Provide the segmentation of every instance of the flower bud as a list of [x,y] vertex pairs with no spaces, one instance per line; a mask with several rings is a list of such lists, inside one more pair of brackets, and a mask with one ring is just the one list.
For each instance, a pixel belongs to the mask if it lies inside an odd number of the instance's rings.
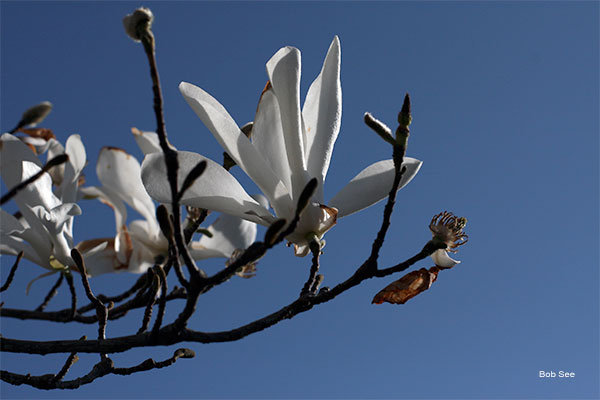
[[394,144],[394,139],[391,131],[389,127],[388,127],[382,122],[373,117],[368,111],[364,116],[364,123],[368,126],[382,138],[382,139],[391,144]]
[[153,15],[150,9],[142,7],[140,7],[131,14],[129,14],[123,18],[123,24],[127,35],[135,41],[140,42],[145,32],[149,31],[151,27],[153,20]]
[[411,110],[410,97],[408,93],[405,96],[402,108],[398,115],[398,122],[400,125],[400,127],[408,129],[408,127],[411,123],[412,119],[411,114]]
[[18,125],[19,127],[23,127],[31,125],[34,126],[42,122],[52,110],[52,105],[49,101],[45,101],[28,109],[24,112]]

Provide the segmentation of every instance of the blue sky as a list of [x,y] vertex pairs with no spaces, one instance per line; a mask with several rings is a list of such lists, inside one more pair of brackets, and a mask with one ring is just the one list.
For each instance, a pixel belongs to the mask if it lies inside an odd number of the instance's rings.
[[[379,265],[391,266],[417,253],[430,236],[427,226],[432,216],[445,209],[468,218],[469,243],[456,255],[463,264],[441,273],[431,289],[403,305],[370,305],[373,294],[401,275],[369,281],[326,304],[238,342],[212,345],[187,344],[198,355],[192,360],[181,360],[170,368],[124,377],[107,376],[74,392],[42,392],[26,387],[0,386],[3,398],[597,398],[599,394],[599,211],[599,150],[598,2],[209,2],[147,3],[156,16],[154,25],[169,137],[177,147],[221,160],[222,150],[176,89],[181,80],[197,84],[218,99],[240,125],[252,119],[266,79],[265,63],[281,46],[292,45],[302,50],[302,97],[318,73],[333,35],[339,35],[342,49],[343,120],[325,187],[325,199],[330,198],[366,165],[391,156],[389,147],[361,123],[365,110],[393,126],[405,92],[410,92],[414,111],[408,154],[425,162],[417,177],[401,192]],[[1,2],[0,129],[9,131],[26,108],[43,100],[53,101],[54,109],[44,123],[63,141],[74,132],[82,136],[90,162],[85,172],[89,184],[96,184],[94,166],[101,146],[118,146],[142,160],[129,129],[154,130],[150,81],[143,49],[125,36],[120,19],[141,3],[117,2]],[[281,245],[259,262],[258,276],[250,280],[234,279],[203,297],[190,327],[207,331],[230,329],[265,315],[294,300],[308,274],[309,260],[294,258],[290,249]],[[381,220],[382,203],[343,220],[328,233],[322,265],[326,285],[332,286],[351,275],[366,256]],[[59,326],[2,319],[2,335],[37,340],[95,336],[96,326]],[[11,288],[1,296],[7,307],[35,308],[55,279],[36,282],[29,296],[23,295],[27,282],[44,271],[40,267],[23,263]],[[114,221],[107,207],[87,202],[74,228],[76,241],[114,234]],[[2,354],[2,369],[37,375],[58,371],[64,357]],[[146,358],[167,359],[178,346],[137,350],[112,357],[119,366],[131,366]],[[122,274],[94,278],[91,285],[97,293],[115,293],[131,284],[137,276]],[[126,335],[138,329],[142,314],[133,312],[128,320],[109,325],[108,336]],[[83,355],[67,378],[85,374],[98,357]],[[539,370],[576,372],[573,379],[539,379]],[[50,307],[58,310],[69,305],[69,295],[64,289]],[[239,169],[236,174],[250,193],[256,190]],[[13,259],[2,256],[3,281]],[[183,305],[173,301],[169,308],[171,319]],[[217,271],[220,262],[207,262],[206,271]],[[430,267],[434,263],[426,259],[413,268]]]

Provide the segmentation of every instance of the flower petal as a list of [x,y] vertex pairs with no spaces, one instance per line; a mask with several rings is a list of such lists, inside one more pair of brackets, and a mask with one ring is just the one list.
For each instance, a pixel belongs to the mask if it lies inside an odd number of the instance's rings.
[[[20,221],[10,214],[0,208],[0,253],[3,254],[17,255],[20,251],[24,251],[25,258],[39,265],[44,266],[51,251],[51,245],[41,236],[30,228],[23,226]],[[42,258],[39,253],[48,255]],[[41,252],[37,252],[36,248],[41,250]]]
[[146,155],[154,152],[158,152],[162,151],[160,147],[158,135],[154,132],[141,131],[134,127],[131,130],[138,146],[145,156]]
[[[48,211],[61,204],[61,201],[56,197],[52,191],[52,181],[49,173],[43,173],[39,178],[21,190],[14,198],[21,212],[25,215],[27,220],[31,223],[25,214],[23,209],[25,205],[32,207],[40,205]],[[41,168],[35,163],[27,161],[23,161],[14,165],[13,168],[20,164],[22,173],[20,181],[24,181],[41,171]]]
[[155,207],[152,200],[144,188],[141,179],[141,168],[139,162],[132,156],[128,154],[123,150],[116,148],[108,147],[104,147],[101,151],[98,159],[96,171],[99,179],[105,187],[109,188],[124,201],[143,216],[147,220],[154,225],[157,231],[159,230],[155,215]]
[[20,183],[23,177],[22,161],[29,161],[40,167],[42,166],[42,163],[29,147],[15,136],[5,132],[0,138],[0,173],[6,186],[10,189]]
[[[349,215],[375,204],[388,196],[390,190],[393,183],[394,175],[394,164],[392,159],[377,162],[367,167],[351,180],[345,187],[340,190],[328,204],[330,206],[338,209],[338,218]],[[402,167],[406,167],[399,186],[400,189],[407,185],[414,177],[420,169],[422,162],[413,158],[405,157]]]
[[243,133],[233,119],[221,104],[202,89],[186,82],[182,82],[179,86],[180,91],[188,103],[221,145],[246,174],[257,184],[273,205],[282,206],[289,201],[288,191],[262,156]]
[[302,115],[300,109],[300,77],[301,63],[299,50],[288,46],[279,50],[266,64],[267,72],[280,108],[282,125],[284,136],[287,157],[290,165],[292,188],[292,199],[296,200],[305,186],[309,179],[306,170],[306,160],[304,148],[305,139],[303,129]]
[[195,249],[194,254],[196,259],[200,259],[212,257],[222,257],[229,258],[236,249],[245,249],[253,243],[255,239],[257,230],[256,224],[227,214],[221,214],[218,218],[208,229],[212,236],[204,235],[199,241],[192,243],[192,249]]
[[317,189],[318,201],[323,203],[323,185],[328,169],[334,145],[340,128],[342,109],[342,98],[340,78],[340,61],[341,53],[339,40],[336,35],[331,44],[319,75],[314,81],[309,88],[303,108],[302,113],[304,119],[306,136],[307,168],[309,175],[318,178],[320,184]]
[[450,268],[460,263],[460,261],[452,259],[445,250],[441,249],[439,249],[432,254],[431,257],[437,266],[446,268]]
[[[178,151],[179,170],[178,183],[179,188],[190,170],[203,160],[207,162],[207,166],[204,172],[184,194],[181,200],[181,204],[225,213],[265,225],[272,223],[275,219],[266,209],[248,195],[236,179],[227,171],[217,163],[196,153],[182,151]],[[146,156],[142,165],[142,180],[148,193],[157,201],[163,203],[171,203],[172,199],[170,187],[166,175],[164,157],[163,153],[153,153]]]
[[114,246],[114,238],[103,238],[101,239],[96,239],[83,241],[75,247],[82,253],[85,263],[87,275],[92,276],[97,276],[102,274],[115,272],[126,269],[126,265],[121,263],[117,258]]
[[281,123],[280,107],[269,83],[267,87],[261,96],[253,124],[252,133],[252,143],[261,155],[262,154],[273,170],[291,194],[291,172],[286,150],[286,146]]
[[64,165],[63,179],[57,193],[63,202],[72,202],[76,201],[78,186],[79,186],[78,181],[81,173],[86,163],[86,151],[79,135],[74,134],[69,137],[66,143],[65,153],[69,156],[69,160]]

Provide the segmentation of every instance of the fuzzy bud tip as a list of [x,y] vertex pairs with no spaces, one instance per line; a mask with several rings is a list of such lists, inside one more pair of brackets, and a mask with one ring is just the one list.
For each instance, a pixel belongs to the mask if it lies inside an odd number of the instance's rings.
[[131,14],[129,14],[123,18],[123,24],[126,32],[128,36],[136,42],[140,42],[142,38],[143,33],[150,30],[153,20],[153,15],[150,9],[142,7],[140,7]]

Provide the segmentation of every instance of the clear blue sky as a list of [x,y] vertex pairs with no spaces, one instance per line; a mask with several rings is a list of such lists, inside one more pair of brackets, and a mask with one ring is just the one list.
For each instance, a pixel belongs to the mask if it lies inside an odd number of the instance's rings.
[[[399,195],[399,201],[380,260],[382,266],[392,265],[416,254],[430,237],[427,225],[433,215],[446,209],[468,218],[469,243],[456,254],[463,264],[441,274],[431,289],[401,306],[369,304],[374,294],[401,275],[369,281],[326,304],[238,342],[212,345],[188,344],[198,355],[192,360],[181,360],[170,368],[124,377],[108,376],[76,391],[41,392],[27,387],[0,386],[3,398],[597,398],[599,394],[599,211],[599,84],[598,1],[541,2],[149,2],[155,17],[158,59],[165,97],[167,129],[175,146],[221,160],[222,150],[176,89],[181,80],[196,84],[218,98],[240,125],[252,119],[266,79],[265,63],[282,45],[294,45],[302,51],[302,95],[318,73],[332,37],[339,34],[342,50],[343,119],[324,193],[328,200],[363,167],[390,156],[389,148],[361,122],[365,110],[393,126],[404,92],[410,92],[414,105],[408,155],[425,161],[420,173]],[[133,126],[147,131],[155,129],[148,67],[141,47],[124,34],[120,19],[143,2],[29,2],[1,1],[1,130],[11,130],[25,108],[44,100],[53,101],[54,110],[44,123],[63,141],[73,132],[82,135],[90,163],[85,171],[90,184],[96,183],[95,164],[101,146],[119,146],[142,159],[129,130]],[[190,327],[206,331],[230,329],[274,311],[295,299],[308,273],[309,259],[296,259],[284,245],[261,260],[254,280],[235,279],[202,297]],[[332,286],[349,276],[364,259],[381,220],[382,204],[344,219],[328,233],[322,265],[326,285]],[[2,319],[2,335],[38,340],[95,336],[96,326],[59,326]],[[22,264],[13,286],[1,296],[7,307],[34,307],[40,303],[55,278],[37,282],[28,297],[23,296],[26,283],[44,270],[34,265]],[[114,224],[109,208],[87,202],[75,223],[76,241],[113,234]],[[58,371],[65,357],[2,354],[2,369],[37,375]],[[178,346],[137,350],[112,357],[119,366],[132,366],[146,358],[167,359]],[[94,278],[91,285],[97,293],[115,294],[137,277],[121,274]],[[133,312],[128,320],[108,325],[109,337],[135,332],[142,314]],[[84,356],[66,378],[78,377],[97,362],[97,356]],[[539,370],[576,372],[573,379],[539,379]],[[50,308],[68,307],[69,295],[64,288]],[[3,281],[12,258],[2,257]],[[174,317],[183,304],[172,302],[169,315]],[[206,271],[216,271],[220,263],[206,263]],[[429,260],[418,263],[415,268],[433,266]],[[249,192],[255,191],[237,171]]]

